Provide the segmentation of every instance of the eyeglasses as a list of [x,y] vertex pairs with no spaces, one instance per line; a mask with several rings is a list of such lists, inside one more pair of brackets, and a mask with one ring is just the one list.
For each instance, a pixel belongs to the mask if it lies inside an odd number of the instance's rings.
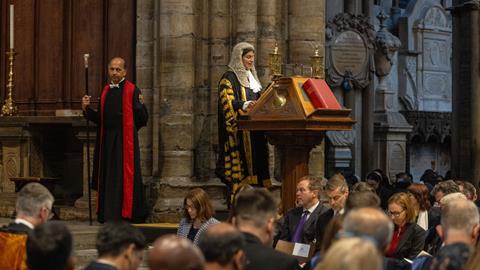
[[387,213],[389,216],[398,217],[406,210],[404,208],[403,210],[398,212],[392,211],[387,211]]

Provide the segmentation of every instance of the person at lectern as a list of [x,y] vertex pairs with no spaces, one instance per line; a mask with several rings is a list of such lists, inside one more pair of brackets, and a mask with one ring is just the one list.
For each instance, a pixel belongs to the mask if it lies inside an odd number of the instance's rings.
[[127,71],[124,59],[117,57],[110,60],[108,67],[108,74],[111,81],[102,90],[97,111],[90,108],[91,96],[85,95],[82,99],[82,107],[85,117],[98,125],[95,149],[92,182],[92,188],[98,190],[97,201],[97,217],[99,222],[124,220],[136,223],[143,222],[147,214],[140,163],[140,156],[138,134],[138,130],[147,124],[148,113],[140,91],[133,83],[125,79]]
[[255,106],[257,100],[260,96],[262,88],[254,66],[255,54],[254,47],[250,44],[245,42],[241,42],[234,46],[228,66],[228,70],[224,73],[219,83],[218,114],[219,153],[215,173],[229,188],[230,195],[235,193],[238,188],[243,185],[270,186],[271,184],[268,168],[268,151],[266,138],[262,132],[251,132],[238,129],[237,120],[241,112],[246,112]]

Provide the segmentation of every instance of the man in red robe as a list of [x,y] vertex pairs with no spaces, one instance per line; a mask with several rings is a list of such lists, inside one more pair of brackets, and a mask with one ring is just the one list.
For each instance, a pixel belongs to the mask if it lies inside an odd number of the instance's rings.
[[108,71],[110,82],[103,89],[97,111],[90,108],[90,96],[85,95],[82,100],[82,107],[85,117],[98,125],[94,159],[94,164],[92,180],[92,187],[98,191],[97,200],[97,216],[100,223],[122,219],[137,223],[143,222],[147,214],[140,164],[140,157],[138,135],[138,130],[147,124],[148,114],[140,90],[132,83],[125,79],[127,72],[125,62],[122,58],[116,57],[109,62]]

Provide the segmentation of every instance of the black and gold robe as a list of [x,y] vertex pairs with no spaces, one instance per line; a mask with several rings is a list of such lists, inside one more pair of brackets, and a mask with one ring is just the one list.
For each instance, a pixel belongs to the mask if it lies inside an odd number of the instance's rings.
[[216,175],[235,193],[239,186],[248,184],[258,186],[271,186],[268,167],[268,153],[267,142],[263,132],[238,131],[237,118],[245,102],[251,100],[255,100],[259,98],[259,93],[254,93],[251,89],[242,86],[233,71],[227,71],[220,80],[219,87],[218,116],[219,151],[216,169]]

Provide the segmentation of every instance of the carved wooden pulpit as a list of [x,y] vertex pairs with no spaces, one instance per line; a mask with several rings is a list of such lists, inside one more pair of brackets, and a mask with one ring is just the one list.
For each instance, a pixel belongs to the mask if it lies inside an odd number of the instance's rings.
[[255,105],[249,112],[241,116],[238,122],[240,129],[265,132],[269,142],[277,147],[280,152],[282,189],[281,193],[283,210],[285,212],[295,206],[296,192],[296,186],[298,179],[308,174],[309,153],[311,149],[322,142],[327,130],[351,130],[354,122],[349,116],[351,109],[341,109],[325,81],[320,81],[325,91],[329,91],[327,96],[337,104],[336,108],[329,108],[328,100],[323,108],[315,107],[304,89],[303,85],[310,78],[302,77],[286,77],[279,79],[267,88]]

